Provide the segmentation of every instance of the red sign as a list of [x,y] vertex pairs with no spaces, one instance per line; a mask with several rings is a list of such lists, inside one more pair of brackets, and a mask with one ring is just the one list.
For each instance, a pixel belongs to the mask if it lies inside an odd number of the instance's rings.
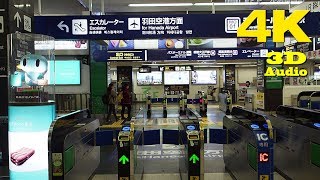
[[268,162],[269,158],[269,154],[267,153],[259,153],[259,162]]

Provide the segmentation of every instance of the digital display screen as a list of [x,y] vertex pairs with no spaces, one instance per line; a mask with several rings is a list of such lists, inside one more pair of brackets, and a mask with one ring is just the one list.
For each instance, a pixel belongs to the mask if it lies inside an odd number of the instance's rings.
[[190,125],[186,127],[188,128],[186,129],[191,130],[195,130],[195,126],[194,125]]
[[189,71],[165,71],[164,74],[164,81],[165,85],[184,85],[189,84],[190,80]]
[[314,123],[314,126],[318,128],[320,128],[320,123]]
[[255,124],[251,124],[250,127],[253,129],[259,129],[260,127],[259,126]]
[[214,69],[213,71],[192,71],[192,78],[191,80],[192,84],[217,84],[217,73]]
[[162,76],[162,72],[156,71],[149,73],[141,73],[137,72],[137,84],[140,85],[161,85],[163,80]]
[[51,61],[50,62],[49,64],[50,68],[50,79],[49,84],[54,85],[52,84],[61,85],[80,85],[81,83],[81,65],[79,60],[56,60],[55,62]]
[[259,162],[268,162],[269,160],[269,153],[259,153]]

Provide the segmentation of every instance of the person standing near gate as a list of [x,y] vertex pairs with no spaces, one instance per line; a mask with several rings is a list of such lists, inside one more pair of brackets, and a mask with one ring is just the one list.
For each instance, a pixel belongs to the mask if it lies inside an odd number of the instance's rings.
[[108,88],[107,89],[107,97],[108,97],[107,99],[108,109],[107,122],[110,121],[110,117],[112,112],[114,116],[116,121],[118,120],[116,115],[116,111],[115,107],[117,100],[116,101],[117,97],[117,94],[115,90],[114,89],[114,84],[112,83],[110,83]]
[[122,106],[121,117],[123,119],[125,119],[124,115],[125,111],[126,106],[127,107],[128,115],[127,120],[130,120],[131,118],[131,104],[132,99],[131,94],[129,90],[129,85],[127,84],[125,84],[122,91],[122,95],[123,97],[121,101]]

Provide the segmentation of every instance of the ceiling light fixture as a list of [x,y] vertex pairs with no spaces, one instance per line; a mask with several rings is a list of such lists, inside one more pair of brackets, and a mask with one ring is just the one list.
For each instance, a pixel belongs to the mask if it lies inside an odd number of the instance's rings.
[[[302,3],[304,1],[292,1],[290,2],[246,2],[230,3],[214,3],[215,6],[235,6],[240,5],[238,6],[251,5],[289,5],[289,4],[293,5],[297,5]],[[211,6],[214,4],[212,3],[196,3],[193,5],[198,6]]]
[[166,3],[154,4],[150,3],[152,4],[130,4],[127,6],[132,7],[165,7],[180,6],[193,6],[193,3]]

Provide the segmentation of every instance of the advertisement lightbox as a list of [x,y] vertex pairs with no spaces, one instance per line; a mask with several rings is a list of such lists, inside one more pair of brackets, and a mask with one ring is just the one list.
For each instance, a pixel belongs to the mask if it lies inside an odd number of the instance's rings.
[[49,62],[50,70],[50,79],[49,84],[52,85],[54,84],[59,85],[80,85],[81,83],[81,62],[78,60],[57,60],[55,61],[51,61]]
[[[9,131],[8,135],[9,139],[9,159],[10,179],[17,180],[21,179],[25,180],[44,179],[42,180],[48,179],[48,134],[50,126],[53,121],[55,117],[55,104],[46,103],[48,104],[26,105],[27,104],[20,105],[11,104],[9,107]],[[37,112],[36,117],[35,112]]]

